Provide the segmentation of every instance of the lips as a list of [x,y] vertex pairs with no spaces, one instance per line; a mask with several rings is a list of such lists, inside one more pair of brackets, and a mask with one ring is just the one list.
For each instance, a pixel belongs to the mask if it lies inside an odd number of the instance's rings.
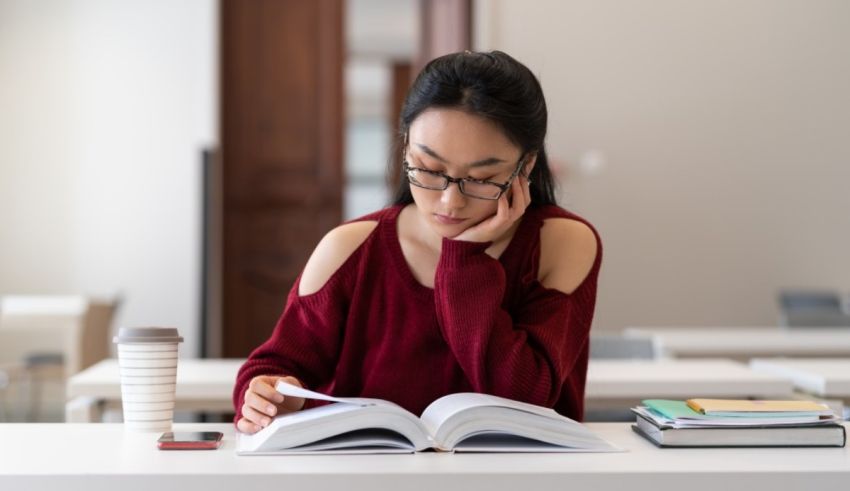
[[446,225],[456,225],[461,223],[465,221],[465,219],[457,218],[439,214],[435,213],[434,215],[436,222]]

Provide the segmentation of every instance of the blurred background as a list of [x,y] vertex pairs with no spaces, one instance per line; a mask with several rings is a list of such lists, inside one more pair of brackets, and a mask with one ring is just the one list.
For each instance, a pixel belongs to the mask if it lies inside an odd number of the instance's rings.
[[319,238],[338,223],[385,206],[390,143],[405,90],[427,59],[458,50],[503,50],[529,66],[543,84],[551,116],[548,144],[563,206],[589,219],[599,230],[606,247],[593,332],[616,333],[629,326],[770,326],[782,321],[780,293],[789,289],[834,294],[846,314],[846,292],[850,291],[850,2],[843,0],[242,0],[123,1],[101,0],[0,0],[0,323],[0,420],[62,419],[63,378],[111,354],[111,335],[119,326],[176,325],[185,339],[180,357],[243,357],[268,337],[293,282]]

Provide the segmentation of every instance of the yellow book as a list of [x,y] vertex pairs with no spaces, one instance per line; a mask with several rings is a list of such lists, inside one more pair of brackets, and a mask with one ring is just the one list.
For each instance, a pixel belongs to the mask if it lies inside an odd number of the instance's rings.
[[690,399],[686,401],[689,407],[702,414],[715,415],[726,413],[808,413],[831,416],[832,412],[828,406],[813,401],[799,400],[737,400],[715,399]]

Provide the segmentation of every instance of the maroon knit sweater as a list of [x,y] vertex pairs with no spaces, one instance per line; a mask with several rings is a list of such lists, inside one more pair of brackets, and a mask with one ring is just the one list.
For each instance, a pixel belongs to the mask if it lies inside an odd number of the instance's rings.
[[392,401],[419,415],[429,403],[442,396],[458,392],[482,392],[548,407],[581,421],[588,354],[588,337],[595,304],[597,280],[601,259],[601,242],[590,274],[571,295],[545,287],[537,280],[540,251],[540,230],[544,219],[559,217],[587,221],[552,205],[528,209],[504,253],[496,261],[484,252],[490,244],[444,239],[433,290],[418,283],[407,265],[398,239],[396,222],[402,206],[395,206],[358,219],[379,222],[373,232],[316,293],[299,297],[297,280],[270,338],[255,350],[238,372],[233,398],[237,422],[249,381],[257,375],[292,375],[310,389],[337,396],[381,398]]

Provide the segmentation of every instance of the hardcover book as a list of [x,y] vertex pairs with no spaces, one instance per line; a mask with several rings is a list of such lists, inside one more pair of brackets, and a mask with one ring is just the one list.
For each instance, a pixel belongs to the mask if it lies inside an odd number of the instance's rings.
[[472,393],[451,394],[438,399],[428,406],[420,417],[391,402],[378,399],[333,397],[279,382],[276,389],[284,395],[329,401],[330,404],[277,416],[269,426],[252,435],[238,433],[237,454],[246,455],[336,453],[409,453],[428,450],[459,452],[608,452],[620,450],[594,434],[581,424],[550,409],[486,394]]
[[640,415],[632,429],[660,447],[844,447],[846,440],[845,427],[837,423],[797,425],[770,425],[727,427],[678,427],[660,423]]

